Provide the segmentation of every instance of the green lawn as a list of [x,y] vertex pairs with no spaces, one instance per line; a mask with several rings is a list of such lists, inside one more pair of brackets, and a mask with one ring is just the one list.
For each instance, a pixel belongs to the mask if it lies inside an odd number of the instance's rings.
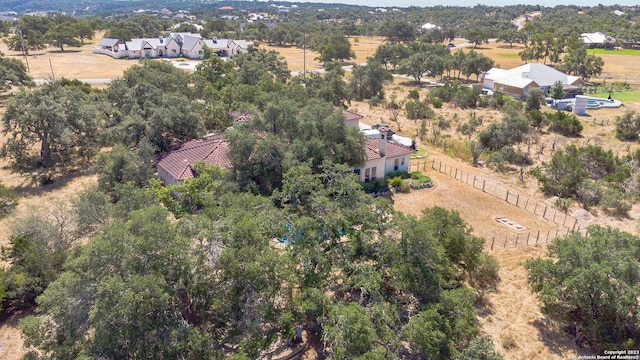
[[[627,101],[628,102],[640,102],[640,90],[633,90],[631,91],[613,91],[612,96],[615,99],[623,102]],[[600,92],[592,94],[584,94],[590,97],[607,98],[610,92],[606,91],[604,92]]]
[[509,59],[516,58],[520,58],[520,55],[517,53],[496,53],[496,55],[505,58],[511,58]]
[[640,56],[640,50],[628,49],[616,49],[612,50],[604,49],[587,49],[588,54],[599,54],[620,55],[636,55]]

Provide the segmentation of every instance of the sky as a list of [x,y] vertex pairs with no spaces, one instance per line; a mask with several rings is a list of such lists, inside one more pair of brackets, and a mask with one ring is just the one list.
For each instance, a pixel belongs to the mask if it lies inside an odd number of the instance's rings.
[[307,1],[303,0],[296,0],[302,2],[327,3],[336,3],[368,6],[377,7],[407,7],[412,6],[425,7],[442,5],[449,6],[473,6],[478,4],[498,6],[522,4],[531,5],[539,5],[547,7],[552,7],[558,5],[564,5],[597,6],[598,4],[609,5],[615,4],[631,6],[640,4],[639,0],[617,0],[613,1],[599,0],[472,0],[468,1],[460,0],[311,0]]

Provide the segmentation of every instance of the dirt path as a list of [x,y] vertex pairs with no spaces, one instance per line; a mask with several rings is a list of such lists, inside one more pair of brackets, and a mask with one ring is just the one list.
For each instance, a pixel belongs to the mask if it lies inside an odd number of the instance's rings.
[[[541,312],[538,301],[531,293],[526,282],[525,260],[545,255],[544,247],[541,245],[490,251],[500,264],[499,276],[500,281],[495,289],[481,295],[479,320],[484,331],[493,338],[496,348],[505,355],[505,359],[565,359],[571,355],[576,355],[578,350],[571,337],[553,327]],[[496,216],[505,216],[529,228],[544,231],[557,228],[553,223],[483,192],[427,166],[425,173],[433,179],[435,184],[434,188],[414,191],[407,194],[394,194],[395,208],[409,214],[419,215],[423,208],[438,206],[458,211],[461,217],[473,227],[473,233],[487,239],[485,247],[490,248],[490,238],[501,238],[514,231],[504,225],[495,221]],[[514,188],[486,169],[474,168],[460,161],[442,154],[434,149],[429,149],[429,157],[445,161],[466,172],[480,176],[491,178],[505,186]],[[521,193],[532,193],[531,189],[516,189]]]

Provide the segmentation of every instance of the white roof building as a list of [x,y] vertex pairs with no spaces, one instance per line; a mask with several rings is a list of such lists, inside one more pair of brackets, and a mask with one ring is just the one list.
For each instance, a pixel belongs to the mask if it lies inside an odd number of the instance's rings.
[[605,47],[614,45],[616,41],[613,37],[607,35],[601,32],[596,32],[594,33],[582,33],[580,36],[584,43],[589,47]]
[[428,22],[424,24],[421,27],[422,30],[430,30],[434,29],[438,30],[442,29],[440,28],[442,27]]
[[539,63],[530,63],[509,70],[494,68],[483,74],[483,88],[504,93],[517,97],[524,97],[530,88],[535,87],[539,87],[546,93],[555,82],[560,81],[563,83],[565,90],[579,90],[583,83],[580,77],[565,74],[549,66]]

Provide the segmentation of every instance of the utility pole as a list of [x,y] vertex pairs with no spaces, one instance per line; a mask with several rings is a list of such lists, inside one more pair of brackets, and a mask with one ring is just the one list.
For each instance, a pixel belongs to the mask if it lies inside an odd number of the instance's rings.
[[306,87],[306,31],[304,32],[303,47],[303,80]]
[[23,54],[23,55],[25,59],[27,70],[28,73],[30,73],[30,70],[27,56],[24,44],[24,40],[23,38],[22,31],[19,27],[19,25],[16,21],[16,26],[18,34],[18,35],[20,38],[21,46]]

